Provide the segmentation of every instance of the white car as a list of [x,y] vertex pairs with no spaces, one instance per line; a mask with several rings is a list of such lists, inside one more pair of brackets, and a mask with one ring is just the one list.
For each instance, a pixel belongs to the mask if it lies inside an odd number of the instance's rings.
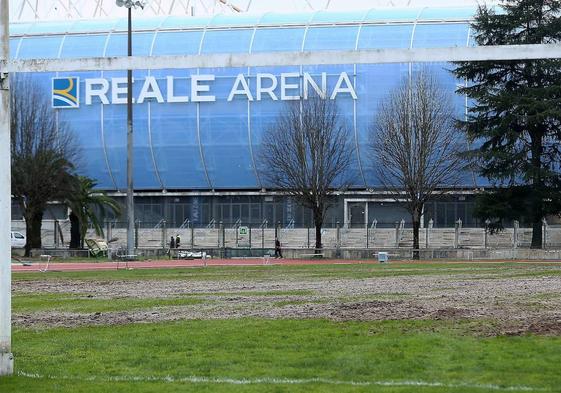
[[14,248],[24,248],[26,243],[26,236],[19,232],[12,231],[11,234],[11,247]]

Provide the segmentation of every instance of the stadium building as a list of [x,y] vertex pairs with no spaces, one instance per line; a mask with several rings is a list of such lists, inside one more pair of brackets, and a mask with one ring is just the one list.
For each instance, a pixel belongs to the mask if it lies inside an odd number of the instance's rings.
[[[460,81],[453,79],[447,63],[405,64],[357,64],[305,66],[183,69],[134,70],[134,177],[136,218],[147,225],[154,225],[164,218],[172,226],[190,225],[205,226],[213,223],[261,225],[265,220],[270,224],[305,226],[311,223],[310,212],[267,185],[259,169],[260,140],[265,129],[274,125],[275,119],[288,101],[321,91],[337,101],[351,131],[355,151],[352,188],[338,194],[336,204],[329,212],[326,226],[342,225],[367,226],[376,220],[379,226],[393,226],[395,222],[409,217],[401,205],[391,199],[376,180],[369,155],[369,131],[381,101],[407,77],[424,66],[435,73],[453,98],[459,117],[465,112],[465,98],[453,94]],[[357,9],[331,9],[329,0],[320,10],[291,12],[231,12],[233,5],[222,1],[218,15],[197,15],[193,10],[173,15],[136,11],[133,21],[133,54],[140,56],[291,51],[355,50],[383,48],[434,48],[472,45],[469,23],[477,9],[473,1],[464,1],[458,6],[444,6],[442,2],[403,1],[397,6],[366,7],[373,2],[359,2]],[[81,173],[95,179],[99,188],[118,198],[123,198],[126,185],[126,72],[62,72],[31,75],[43,88],[61,124],[67,125],[77,136],[84,158],[80,168]],[[126,55],[126,19],[98,18],[88,19],[81,15],[79,19],[16,21],[10,25],[10,51],[12,59],[106,57]],[[458,218],[467,226],[478,224],[472,216],[474,191],[487,183],[473,174],[466,174],[462,185],[447,196],[428,203],[424,215],[425,223],[432,219],[435,227],[453,226]],[[27,13],[22,1],[22,7],[11,11]],[[14,205],[13,219],[20,218]]]

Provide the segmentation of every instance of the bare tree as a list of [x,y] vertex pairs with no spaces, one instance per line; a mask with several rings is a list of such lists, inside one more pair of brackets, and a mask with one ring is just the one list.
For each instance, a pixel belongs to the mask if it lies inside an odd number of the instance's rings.
[[[378,179],[397,201],[405,201],[406,209],[411,215],[413,226],[413,250],[419,250],[419,233],[420,223],[425,203],[433,196],[444,192],[444,188],[454,186],[459,180],[462,167],[461,148],[459,133],[456,129],[451,99],[439,85],[433,76],[425,72],[421,72],[410,80],[406,80],[382,103],[370,132],[373,157]],[[418,251],[414,251],[414,258],[419,259]]]
[[75,180],[73,175],[75,162],[78,155],[78,149],[72,135],[66,128],[57,126],[56,115],[45,95],[45,91],[29,78],[19,76],[11,79],[11,147],[12,193],[15,199],[20,205],[26,224],[27,243],[25,247],[26,256],[29,256],[31,248],[41,248],[41,228],[43,216],[48,202],[67,197],[73,188]]
[[284,110],[278,117],[274,125],[265,132],[262,143],[261,157],[265,176],[272,186],[292,196],[303,206],[311,209],[314,221],[316,240],[316,254],[322,248],[321,231],[326,212],[331,205],[330,197],[338,187],[346,187],[349,182],[348,171],[352,161],[353,151],[350,134],[339,112],[335,101],[314,97],[307,100],[294,101],[286,105]]

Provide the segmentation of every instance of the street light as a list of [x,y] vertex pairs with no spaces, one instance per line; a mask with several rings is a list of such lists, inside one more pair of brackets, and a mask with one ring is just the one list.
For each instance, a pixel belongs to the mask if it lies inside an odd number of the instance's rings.
[[[135,244],[134,243],[134,211],[133,188],[133,127],[132,104],[132,71],[130,68],[127,72],[127,198],[126,202],[127,214],[127,255],[130,256],[134,255]],[[116,4],[119,8],[125,6],[128,10],[128,57],[132,56],[132,8],[144,8],[147,2],[146,0],[135,1],[131,0],[116,0]]]

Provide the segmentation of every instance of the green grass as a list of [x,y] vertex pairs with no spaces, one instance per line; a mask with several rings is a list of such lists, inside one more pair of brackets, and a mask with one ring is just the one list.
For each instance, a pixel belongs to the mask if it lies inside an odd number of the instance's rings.
[[[482,338],[469,335],[469,326],[453,325],[445,322],[419,321],[400,322],[394,321],[362,323],[354,322],[337,323],[321,320],[273,320],[242,319],[218,321],[188,321],[171,323],[54,329],[39,331],[15,329],[13,350],[16,360],[16,371],[53,377],[48,379],[19,376],[0,379],[0,392],[115,392],[175,391],[192,392],[208,391],[225,392],[329,392],[483,392],[492,390],[476,386],[490,384],[503,387],[524,386],[540,391],[555,391],[560,386],[561,338],[528,336]],[[463,387],[412,387],[352,386],[349,382],[418,381],[456,385],[468,384]],[[331,381],[348,382],[339,385],[316,382],[295,385],[286,383],[241,385],[223,382],[227,379],[256,381],[261,379],[302,380],[319,378]],[[186,377],[218,378],[222,383],[176,381]],[[153,382],[143,381],[114,384],[113,378],[155,378]],[[165,382],[165,377],[171,377],[173,381]]]
[[[383,392],[456,393],[496,392],[504,388],[522,386],[536,392],[561,392],[561,337],[532,335],[485,337],[480,332],[489,332],[496,320],[430,321],[331,322],[324,320],[292,320],[228,319],[63,328],[42,327],[35,329],[14,328],[13,345],[17,376],[0,379],[0,393],[153,392]],[[66,280],[125,281],[142,280],[148,287],[153,280],[184,280],[186,286],[195,281],[245,281],[274,282],[295,280],[324,282],[329,286],[329,280],[400,276],[423,277],[448,274],[451,280],[480,279],[499,279],[561,274],[561,264],[490,263],[377,264],[310,266],[208,267],[183,269],[80,272],[14,273],[14,281],[49,281],[63,289]],[[126,298],[98,299],[75,293],[16,293],[13,298],[14,312],[30,314],[48,310],[83,313],[152,309],[157,307],[192,306],[217,301],[224,296],[260,296],[274,307],[331,301],[353,302],[375,300],[387,301],[407,299],[408,294],[396,293],[367,294],[337,299],[328,299],[310,290],[276,290],[258,291],[244,290],[185,294],[171,298]],[[532,302],[557,298],[555,293],[537,294],[528,300],[530,308]],[[441,383],[437,386],[402,385],[408,382]],[[376,385],[381,382],[394,382],[395,386]],[[281,300],[277,296],[296,297]]]
[[105,312],[112,312],[175,306],[196,305],[210,300],[204,300],[193,297],[161,298],[140,299],[132,298],[102,299],[89,298],[84,294],[57,293],[55,294],[19,294],[12,297],[12,308],[14,313],[25,313],[41,311],[58,311],[80,313]]

